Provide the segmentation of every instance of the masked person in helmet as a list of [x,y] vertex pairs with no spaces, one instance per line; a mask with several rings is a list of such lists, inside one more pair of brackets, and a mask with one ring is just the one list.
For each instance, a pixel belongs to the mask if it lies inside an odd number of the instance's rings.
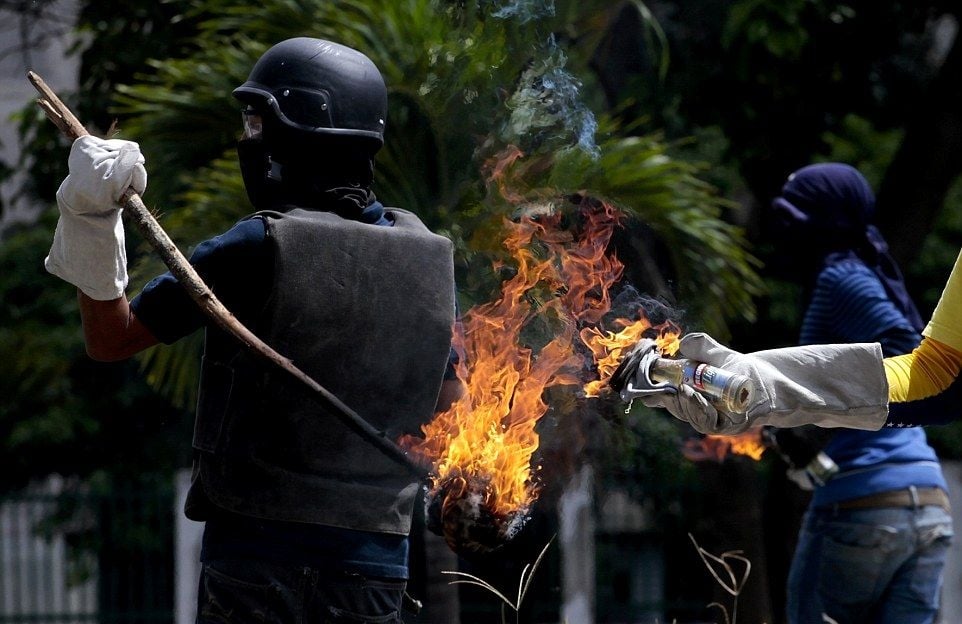
[[[313,400],[308,390],[261,362],[205,318],[170,273],[155,278],[129,303],[124,294],[127,281],[119,197],[129,185],[141,193],[147,184],[143,157],[135,143],[86,137],[74,141],[69,159],[69,174],[57,193],[61,216],[47,263],[48,270],[78,287],[87,350],[94,359],[120,360],[160,342],[169,344],[203,327],[206,333],[193,445],[193,476],[185,511],[189,518],[205,522],[197,622],[398,622],[405,588],[412,509],[419,485],[406,469],[365,441]],[[392,439],[416,431],[461,390],[452,370],[451,333],[455,314],[452,248],[449,240],[431,233],[410,211],[384,207],[371,192],[374,156],[383,143],[387,102],[384,82],[376,66],[362,53],[334,42],[297,37],[274,45],[260,58],[234,96],[243,103],[244,135],[237,148],[248,195],[258,212],[197,247],[190,261],[215,293],[247,327]]]

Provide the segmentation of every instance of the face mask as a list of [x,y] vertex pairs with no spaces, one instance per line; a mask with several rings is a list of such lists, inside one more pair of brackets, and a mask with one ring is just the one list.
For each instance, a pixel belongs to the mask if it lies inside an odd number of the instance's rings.
[[237,152],[242,176],[249,199],[255,208],[262,209],[269,207],[272,193],[272,188],[279,180],[274,171],[274,165],[262,139],[243,139],[237,142]]

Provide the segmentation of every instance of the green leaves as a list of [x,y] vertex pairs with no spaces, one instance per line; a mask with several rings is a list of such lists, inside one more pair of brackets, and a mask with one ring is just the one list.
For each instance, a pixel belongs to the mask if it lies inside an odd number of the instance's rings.
[[[524,152],[510,172],[522,200],[555,202],[576,192],[614,203],[630,216],[618,253],[625,252],[629,278],[642,290],[666,296],[688,309],[690,324],[724,336],[728,318],[753,319],[752,297],[760,289],[741,231],[724,220],[731,206],[702,179],[707,170],[676,157],[676,146],[634,125],[616,124],[595,107],[598,98],[584,92],[595,79],[589,63],[616,14],[629,9],[638,12],[663,75],[667,61],[664,34],[642,2],[561,1],[534,6],[481,1],[452,3],[435,0],[264,0],[255,13],[241,0],[194,0],[165,2],[162,11],[147,11],[144,23],[167,19],[177,25],[176,36],[165,35],[152,60],[116,74],[132,77],[113,91],[111,113],[121,118],[121,136],[141,142],[151,179],[144,199],[184,252],[251,212],[236,164],[234,145],[241,126],[230,91],[245,79],[253,63],[268,46],[290,36],[330,38],[365,51],[380,68],[391,91],[387,143],[378,156],[376,191],[384,203],[414,209],[433,227],[455,240],[462,310],[488,300],[502,278],[490,270],[492,260],[501,254],[501,221],[513,217],[517,209],[490,180],[492,159],[512,144]],[[160,347],[141,359],[147,379],[178,405],[190,406],[198,345],[187,341],[175,349]],[[134,289],[164,268],[142,244],[130,269]],[[98,46],[131,32],[98,26],[85,59],[102,58]]]
[[[108,464],[144,462],[139,469],[157,470],[175,463],[175,454],[156,449],[166,443],[163,434],[172,410],[147,392],[144,382],[133,374],[131,365],[95,363],[87,357],[84,348],[75,288],[45,273],[43,262],[55,224],[50,213],[34,226],[9,231],[0,249],[0,371],[0,492],[21,487],[32,479],[54,473],[83,476]],[[139,439],[139,431],[150,430],[149,440]]]

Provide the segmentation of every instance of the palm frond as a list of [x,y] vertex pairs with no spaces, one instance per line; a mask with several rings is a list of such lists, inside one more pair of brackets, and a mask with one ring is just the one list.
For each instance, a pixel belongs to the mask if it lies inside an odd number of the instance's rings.
[[[145,199],[160,212],[175,241],[188,249],[250,211],[232,155],[239,125],[230,91],[244,80],[253,62],[273,43],[295,35],[332,39],[364,51],[380,68],[389,86],[391,104],[386,144],[378,156],[375,190],[384,203],[415,209],[432,228],[450,235],[456,244],[461,307],[483,300],[496,289],[498,277],[489,271],[491,252],[498,253],[500,222],[516,210],[486,180],[484,162],[510,142],[523,147],[526,155],[518,175],[534,196],[583,192],[616,204],[660,241],[657,253],[629,229],[633,244],[676,285],[675,295],[706,330],[725,337],[727,318],[753,318],[752,297],[762,289],[742,233],[723,218],[730,206],[701,178],[699,167],[672,156],[672,147],[656,133],[641,135],[636,127],[620,126],[589,108],[584,94],[592,54],[620,9],[634,7],[646,24],[662,68],[668,60],[662,34],[643,2],[557,1],[554,10],[522,18],[497,12],[504,4],[478,0],[455,3],[432,0],[264,0],[255,13],[241,0],[196,0],[193,15],[205,16],[196,45],[180,58],[158,60],[136,82],[121,89],[116,110],[125,117],[124,136],[142,143],[152,178]],[[133,268],[138,279],[145,279],[159,265],[149,260]],[[176,366],[176,356],[149,358],[150,366]],[[173,379],[157,370],[154,379]]]

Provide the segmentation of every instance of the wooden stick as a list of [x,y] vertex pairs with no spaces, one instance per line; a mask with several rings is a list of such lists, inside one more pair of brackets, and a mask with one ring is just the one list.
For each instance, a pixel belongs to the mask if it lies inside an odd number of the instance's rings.
[[[157,251],[166,265],[205,314],[224,330],[236,338],[247,348],[283,370],[312,390],[314,398],[334,412],[347,425],[391,458],[402,464],[419,477],[427,475],[426,468],[412,460],[403,449],[387,437],[384,432],[374,427],[329,391],[261,340],[243,325],[216,297],[146,207],[138,193],[128,187],[121,199],[125,214],[135,225],[144,237]],[[42,97],[36,101],[47,116],[67,138],[74,139],[90,134],[68,108],[35,72],[29,71],[27,77]]]

